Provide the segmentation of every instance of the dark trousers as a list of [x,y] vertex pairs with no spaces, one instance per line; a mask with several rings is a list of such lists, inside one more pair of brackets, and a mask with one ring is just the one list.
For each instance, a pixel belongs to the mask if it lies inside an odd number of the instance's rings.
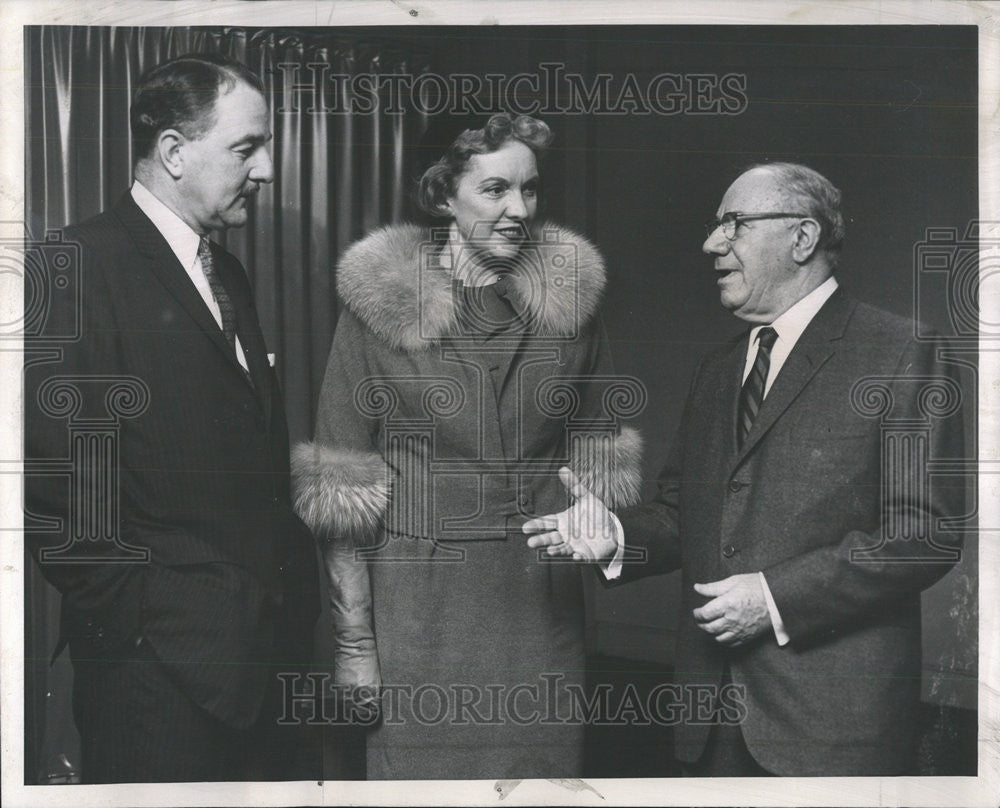
[[681,776],[688,777],[748,777],[775,776],[759,765],[748,750],[739,725],[713,725],[705,750],[695,764],[680,762]]
[[300,745],[302,727],[277,725],[277,687],[267,695],[260,722],[249,730],[237,730],[223,723],[195,703],[175,683],[149,643],[141,639],[124,647],[111,658],[98,659],[74,654],[74,717],[81,737],[83,782],[93,783],[277,780],[313,779],[321,771],[317,749],[313,766],[304,759]]
[[[775,774],[759,765],[747,747],[740,725],[715,724],[711,729],[706,746],[698,760],[693,764],[678,760],[681,777],[750,777],[775,776]],[[914,776],[920,773],[914,751],[909,762],[900,770],[887,770],[879,774],[882,776]],[[728,665],[724,671],[723,685],[732,682]],[[803,743],[807,743],[808,739],[803,739]]]
[[244,766],[248,742],[247,734],[223,724],[191,700],[173,682],[148,642],[140,639],[137,644],[130,642],[109,658],[91,658],[75,654],[73,708],[75,720],[81,737],[83,782],[88,783],[212,781],[237,779]]
[[[773,773],[760,766],[747,748],[741,728],[738,724],[718,723],[712,726],[706,746],[698,760],[694,763],[680,762],[681,775],[687,777],[747,777],[774,776]],[[732,682],[728,664],[724,671],[722,686],[724,687]]]

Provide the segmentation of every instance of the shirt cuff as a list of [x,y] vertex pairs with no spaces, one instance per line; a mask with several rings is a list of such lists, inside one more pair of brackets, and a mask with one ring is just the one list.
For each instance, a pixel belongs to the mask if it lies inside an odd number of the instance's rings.
[[620,577],[623,565],[623,559],[625,546],[624,541],[624,530],[618,518],[614,513],[610,513],[616,534],[617,548],[614,555],[608,563],[606,567],[602,564],[600,566],[607,580],[615,580]]
[[763,572],[759,573],[760,580],[775,636],[778,646],[784,646],[790,642],[790,638],[786,632],[783,622],[774,600]]

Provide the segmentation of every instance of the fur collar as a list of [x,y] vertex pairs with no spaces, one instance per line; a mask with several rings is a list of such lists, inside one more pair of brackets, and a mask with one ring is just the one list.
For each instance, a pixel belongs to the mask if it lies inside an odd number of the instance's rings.
[[[449,271],[441,269],[430,257],[437,248],[430,231],[415,225],[397,225],[380,228],[347,249],[338,264],[337,287],[339,295],[351,312],[392,348],[412,352],[424,351],[453,332],[457,324]],[[582,236],[547,222],[532,233],[535,247],[524,250],[522,260],[507,274],[513,295],[527,316],[533,334],[572,337],[595,316],[605,285],[604,260],[596,248]]]

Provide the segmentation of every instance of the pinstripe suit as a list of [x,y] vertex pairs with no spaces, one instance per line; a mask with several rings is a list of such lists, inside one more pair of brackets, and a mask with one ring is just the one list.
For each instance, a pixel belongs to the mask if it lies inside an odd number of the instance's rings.
[[[79,688],[87,688],[87,698],[119,703],[121,698],[100,682],[116,679],[109,668],[93,669],[96,664],[119,665],[128,660],[157,666],[155,687],[176,687],[179,703],[189,704],[225,737],[240,737],[261,720],[265,694],[277,669],[308,660],[312,628],[317,612],[315,553],[310,533],[292,511],[289,500],[287,428],[276,377],[269,365],[247,278],[237,259],[213,246],[214,263],[237,312],[237,332],[249,366],[249,382],[214,319],[161,234],[127,193],[113,209],[66,231],[65,241],[81,245],[81,338],[64,347],[62,359],[25,367],[26,458],[59,458],[67,455],[67,422],[39,397],[46,381],[61,375],[87,378],[79,383],[82,409],[93,416],[108,400],[96,377],[135,377],[149,398],[143,412],[121,419],[117,435],[119,512],[116,528],[120,541],[149,553],[147,563],[111,563],[107,557],[124,555],[122,545],[103,540],[76,547],[94,555],[94,563],[41,564],[44,575],[62,592],[62,634],[72,650]],[[25,489],[28,515],[61,519],[62,531],[27,534],[32,553],[66,544],[72,525],[66,479],[51,475],[29,478]],[[126,762],[130,733],[118,730],[121,740],[103,738],[100,743],[122,744],[120,763],[96,766],[85,778],[149,779]],[[47,326],[57,331],[77,315],[73,305],[53,306]],[[83,496],[100,499],[102,480],[90,473],[82,478]],[[227,760],[224,771],[193,773],[200,779],[234,776]],[[154,752],[170,770],[169,737]],[[101,711],[99,706],[81,716],[79,703],[76,716],[85,723]],[[87,760],[88,727],[81,727]],[[191,745],[180,732],[177,746]]]

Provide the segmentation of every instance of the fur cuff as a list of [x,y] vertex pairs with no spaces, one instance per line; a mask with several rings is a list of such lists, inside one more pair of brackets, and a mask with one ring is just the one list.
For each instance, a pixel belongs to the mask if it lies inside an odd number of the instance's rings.
[[575,441],[570,448],[570,467],[583,484],[611,509],[637,504],[640,500],[642,479],[641,472],[642,438],[638,430],[631,427],[622,427],[619,433],[612,438],[600,437],[593,441],[582,439]]
[[316,442],[296,444],[291,454],[291,468],[295,511],[319,539],[352,537],[359,540],[371,535],[381,520],[387,507],[390,486],[388,467],[377,453],[343,449],[334,449]]

